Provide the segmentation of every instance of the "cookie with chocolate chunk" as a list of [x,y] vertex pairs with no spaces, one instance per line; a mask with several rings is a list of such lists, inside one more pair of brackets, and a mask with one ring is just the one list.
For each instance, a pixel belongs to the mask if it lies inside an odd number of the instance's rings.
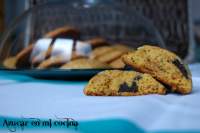
[[100,62],[99,61],[90,59],[82,58],[83,59],[78,59],[71,61],[67,63],[62,66],[61,65],[61,69],[100,69],[98,68],[102,69],[109,68],[109,66],[107,64]]
[[89,82],[87,86],[85,87],[84,92],[85,95],[98,96],[135,96],[139,95],[156,94],[165,94],[166,92],[166,90],[164,86],[154,79],[151,75],[147,74],[143,74],[138,72],[132,71],[109,70],[108,70],[101,72],[93,77]]
[[175,54],[167,50],[166,50],[159,47],[153,46],[144,45],[146,46],[139,47],[135,52],[131,52],[123,56],[123,60],[126,64],[131,66],[135,69],[141,72],[150,74],[151,75],[159,81],[166,85],[170,87],[171,91],[174,91],[182,94],[186,94],[191,92],[192,90],[192,84],[191,73],[188,68],[179,57]]

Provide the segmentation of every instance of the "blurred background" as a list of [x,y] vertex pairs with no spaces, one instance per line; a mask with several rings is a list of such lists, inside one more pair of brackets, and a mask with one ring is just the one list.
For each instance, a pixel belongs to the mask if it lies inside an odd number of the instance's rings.
[[[186,60],[186,61],[191,63],[200,62],[200,12],[200,0],[170,0],[172,1],[166,0],[103,0],[108,2],[118,3],[125,6],[130,6],[134,8],[141,13],[146,17],[150,19],[159,31],[166,45],[169,50],[173,51]],[[49,2],[61,1],[63,0],[0,0],[0,36],[6,30],[16,17],[23,13],[27,9],[35,6]],[[79,1],[91,3],[99,2],[101,0],[69,0],[69,2],[74,1]]]

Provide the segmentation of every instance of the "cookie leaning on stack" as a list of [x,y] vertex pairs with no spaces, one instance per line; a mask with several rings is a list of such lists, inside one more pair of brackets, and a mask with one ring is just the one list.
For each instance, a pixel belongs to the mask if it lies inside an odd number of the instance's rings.
[[184,94],[190,93],[192,89],[192,84],[191,73],[188,68],[178,56],[171,52],[167,50],[158,47],[152,46],[145,46],[138,48],[135,52],[127,53],[129,54],[123,56],[123,61],[127,64],[131,66],[141,72],[150,74],[151,75],[156,79],[166,85],[170,87],[173,91]]

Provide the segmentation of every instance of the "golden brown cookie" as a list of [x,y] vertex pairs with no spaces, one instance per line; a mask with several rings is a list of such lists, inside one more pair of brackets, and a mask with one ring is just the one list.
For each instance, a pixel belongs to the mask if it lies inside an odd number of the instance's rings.
[[101,46],[106,46],[110,45],[105,39],[98,37],[97,38],[93,38],[89,40],[85,41],[86,43],[91,44],[92,48],[95,48]]
[[110,62],[109,65],[113,68],[120,69],[125,67],[125,64],[122,60],[121,56],[124,54],[130,51],[134,51],[134,49],[127,46],[120,44],[116,44],[118,45],[114,45],[113,48],[119,50],[119,51],[123,51],[123,54],[119,57],[116,59]]
[[121,44],[116,44],[112,46],[114,47],[112,48],[126,52],[133,51],[134,51],[134,49],[125,45]]
[[125,67],[125,64],[122,60],[122,58],[119,58],[113,61],[109,64],[111,67],[112,68],[120,69]]
[[90,59],[95,59],[102,55],[106,54],[104,53],[108,53],[108,52],[113,50],[114,49],[110,46],[104,46],[96,48],[91,52],[90,57]]
[[61,65],[61,69],[98,69],[109,68],[109,66],[107,64],[100,62],[99,61],[90,59],[82,58],[83,59],[78,59],[71,61],[67,63],[62,66]]
[[117,50],[114,50],[110,51],[110,52],[103,55],[97,58],[96,59],[100,61],[105,63],[109,63],[116,59],[122,57],[120,56],[124,54],[124,51]]
[[83,58],[87,58],[87,57],[83,55],[77,54],[77,52],[73,51],[72,54],[71,60],[74,60]]
[[6,58],[3,62],[3,66],[10,69],[15,69],[16,67],[16,61],[17,61],[16,57],[10,57]]
[[146,45],[139,48],[135,52],[131,52],[126,55],[123,56],[123,60],[126,64],[131,66],[141,72],[148,73],[167,86],[168,86],[174,91],[184,94],[190,93],[192,90],[192,84],[191,73],[188,68],[178,56],[173,53],[169,51],[155,46],[150,46]]
[[62,27],[55,29],[52,31],[51,31],[44,35],[45,38],[52,38],[54,39],[59,37],[60,38],[72,38],[76,40],[80,38],[80,32],[76,29],[72,27],[67,26],[63,26],[65,27]]
[[42,69],[55,68],[55,67],[58,68],[62,65],[66,63],[67,62],[64,57],[60,56],[54,56],[52,57],[51,57],[47,59],[40,63],[37,67],[37,69]]
[[132,50],[132,49],[126,46],[119,44],[115,44],[117,45],[109,46],[105,46],[99,47],[93,50],[90,56],[91,59],[95,59],[105,63],[109,63],[121,57],[123,54],[128,52]]
[[143,74],[138,72],[132,71],[109,70],[108,70],[101,72],[93,77],[89,82],[86,87],[85,86],[84,93],[85,95],[98,96],[134,96],[138,95],[157,94],[165,94],[166,92],[166,90],[164,86],[154,79],[151,75],[147,74]]

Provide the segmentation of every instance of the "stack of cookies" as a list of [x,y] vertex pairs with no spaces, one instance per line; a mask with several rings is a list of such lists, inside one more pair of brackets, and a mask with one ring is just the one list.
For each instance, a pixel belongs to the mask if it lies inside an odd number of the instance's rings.
[[[15,56],[6,58],[3,63],[3,65],[7,68],[14,69],[18,68],[23,69],[35,68],[36,69],[47,69],[51,68],[68,69],[107,69],[116,68],[120,69],[125,67],[125,65],[121,57],[125,54],[133,50],[133,48],[120,44],[112,44],[107,41],[104,39],[99,37],[95,37],[88,40],[81,40],[81,35],[80,31],[75,28],[67,26],[63,26],[65,27],[58,28],[45,34],[42,38],[48,38],[52,39],[51,43],[48,48],[48,49],[44,51],[36,52],[38,54],[32,54],[35,48],[35,46],[36,42],[32,42],[29,46],[23,49]],[[69,61],[68,59],[67,61],[66,57],[59,55],[59,54],[52,56],[52,51],[54,50],[54,46],[53,48],[55,41],[59,38],[69,39],[73,40],[73,50]],[[89,44],[91,48],[91,52],[87,55],[79,54],[76,50],[76,42],[80,42],[84,44]]]
[[154,46],[143,45],[145,46],[140,47],[136,50],[128,53],[122,56],[123,63],[133,69],[129,71],[123,70],[108,70],[101,72],[93,77],[89,82],[87,86],[85,87],[84,92],[86,95],[99,96],[130,96],[152,94],[160,94],[173,93],[186,94],[191,93],[192,89],[192,79],[190,70],[188,68],[178,56],[171,52],[167,50]]

